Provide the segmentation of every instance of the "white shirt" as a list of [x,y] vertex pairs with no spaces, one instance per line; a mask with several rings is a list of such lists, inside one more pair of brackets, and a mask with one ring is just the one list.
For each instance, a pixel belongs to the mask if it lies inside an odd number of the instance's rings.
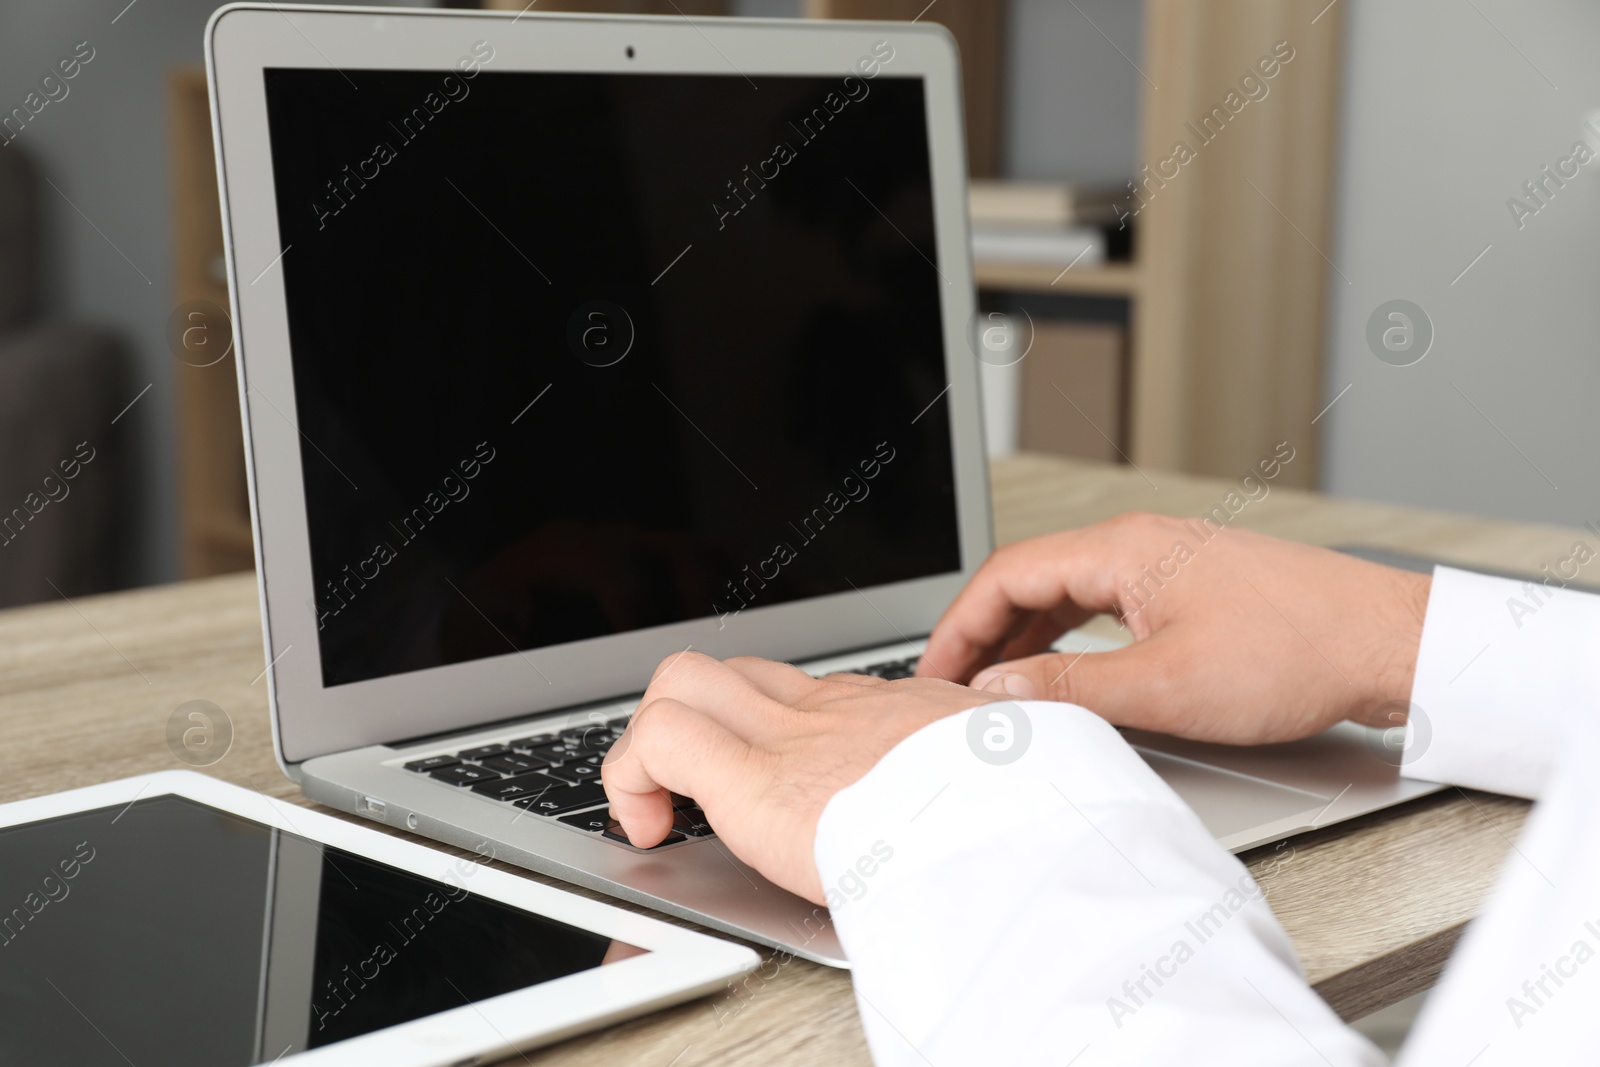
[[[1377,1065],[1384,1057],[1336,1016],[1304,980],[1293,948],[1243,865],[1216,844],[1195,816],[1103,719],[1073,705],[1028,702],[991,706],[933,723],[900,743],[865,777],[833,798],[820,820],[814,853],[840,938],[851,960],[860,1015],[876,1062],[924,1067],[995,1063]],[[1600,772],[1600,735],[1589,727],[1600,709],[1600,598],[1440,568],[1434,576],[1413,691],[1405,773],[1415,777],[1541,799],[1514,849],[1483,917],[1472,924],[1404,1049],[1401,1064],[1572,1064],[1600,1062],[1600,807],[1588,782]],[[1018,760],[998,767],[978,758],[983,730],[1004,730],[1009,719]]]

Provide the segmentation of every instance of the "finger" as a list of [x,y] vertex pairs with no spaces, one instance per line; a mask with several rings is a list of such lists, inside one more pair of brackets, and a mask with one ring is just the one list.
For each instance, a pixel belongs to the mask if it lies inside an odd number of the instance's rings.
[[873,675],[844,671],[832,673],[826,676],[826,681],[843,682],[854,685],[876,687],[890,684],[888,679]]
[[[817,679],[792,664],[784,664],[755,656],[735,656],[722,662],[740,673],[775,702],[798,712],[813,710],[830,696],[837,696],[840,683],[857,686],[873,686],[888,685],[888,680],[860,673],[836,672]],[[763,733],[759,735],[765,740],[771,733]],[[781,717],[774,717],[774,721],[781,721]]]
[[938,621],[918,668],[918,676],[942,677],[962,683],[980,669],[995,662],[1008,642],[1021,635],[1034,612],[1050,612],[1065,631],[1117,605],[1110,561],[1111,548],[1101,526],[1006,546],[989,558]]
[[[1019,642],[1035,624],[1041,613],[1012,604],[1009,618],[1004,621],[1005,629],[992,643],[994,649],[1008,649]],[[948,674],[941,666],[944,659],[943,649],[930,637],[928,645],[919,660],[915,675],[919,677],[959,682],[963,679],[961,674]],[[992,654],[985,654],[969,671],[1006,657],[997,652]],[[936,625],[935,634],[940,629]],[[1018,653],[1018,659],[1024,653]]]
[[[741,675],[772,700],[791,707],[797,706],[807,698],[826,688],[825,682],[790,664],[757,657],[735,657],[724,661],[725,665]],[[838,677],[830,674],[829,679]]]
[[1051,649],[1051,645],[1069,629],[1070,613],[1066,622],[1054,612],[1040,612],[1035,614],[1021,633],[1007,641],[997,658],[1002,662],[1045,653]]
[[693,797],[710,812],[722,809],[729,798],[752,789],[747,772],[753,750],[743,739],[710,716],[674,699],[658,699],[640,708],[625,731],[632,743],[615,746],[602,764],[602,778],[614,817],[621,823],[624,834],[636,847],[647,848],[660,843],[670,832],[673,816],[669,793]]
[[650,684],[653,684],[675,670],[681,662],[688,658],[691,662],[697,657],[701,659],[711,659],[703,654],[693,652],[692,646],[681,651],[666,657],[659,662],[652,673]]
[[1108,652],[1052,652],[997,664],[979,672],[972,680],[973,687],[1019,699],[1051,700],[1079,705],[1120,726],[1156,728],[1181,701],[1182,694],[1174,693],[1164,666],[1171,658],[1163,655],[1160,637]]
[[701,653],[687,650],[663,661],[640,701],[641,708],[655,701],[669,699],[685,704],[718,721],[727,728],[759,741],[775,723],[780,723],[791,711],[784,703],[769,696],[745,674],[726,663]]

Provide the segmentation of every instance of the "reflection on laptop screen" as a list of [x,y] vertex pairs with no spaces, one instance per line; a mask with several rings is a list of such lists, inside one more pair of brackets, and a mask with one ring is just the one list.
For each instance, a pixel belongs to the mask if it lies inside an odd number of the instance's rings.
[[923,84],[919,78],[568,74],[482,71],[470,80],[437,72],[269,69],[266,84],[308,522],[323,684],[329,686],[698,618],[739,626],[739,612],[961,569],[945,376]]

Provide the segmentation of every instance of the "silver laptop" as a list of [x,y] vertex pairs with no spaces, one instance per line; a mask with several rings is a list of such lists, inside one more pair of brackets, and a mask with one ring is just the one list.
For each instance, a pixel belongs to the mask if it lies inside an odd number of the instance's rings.
[[[907,675],[933,622],[993,546],[979,406],[957,57],[945,31],[923,24],[467,14],[242,4],[218,12],[207,39],[276,750],[284,770],[318,801],[828,964],[845,964],[825,911],[770,884],[731,854],[686,797],[673,836],[648,852],[631,847],[609,827],[598,767],[657,663],[684,650],[781,658],[809,668]],[[1408,782],[1353,727],[1304,746],[1229,752],[1143,738],[1149,757],[1230,848],[1241,849],[1392,803],[1432,787]]]

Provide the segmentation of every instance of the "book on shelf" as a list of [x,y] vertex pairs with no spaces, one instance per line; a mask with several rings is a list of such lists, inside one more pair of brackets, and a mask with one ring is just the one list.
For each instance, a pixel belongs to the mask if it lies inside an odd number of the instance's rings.
[[1121,216],[1128,198],[1127,187],[1108,184],[974,180],[969,183],[969,209],[973,226],[1003,226],[1058,227],[1116,225]]
[[973,253],[975,260],[991,263],[1081,269],[1100,265],[1106,261],[1106,239],[1101,230],[1092,227],[980,226],[975,223],[972,230]]

